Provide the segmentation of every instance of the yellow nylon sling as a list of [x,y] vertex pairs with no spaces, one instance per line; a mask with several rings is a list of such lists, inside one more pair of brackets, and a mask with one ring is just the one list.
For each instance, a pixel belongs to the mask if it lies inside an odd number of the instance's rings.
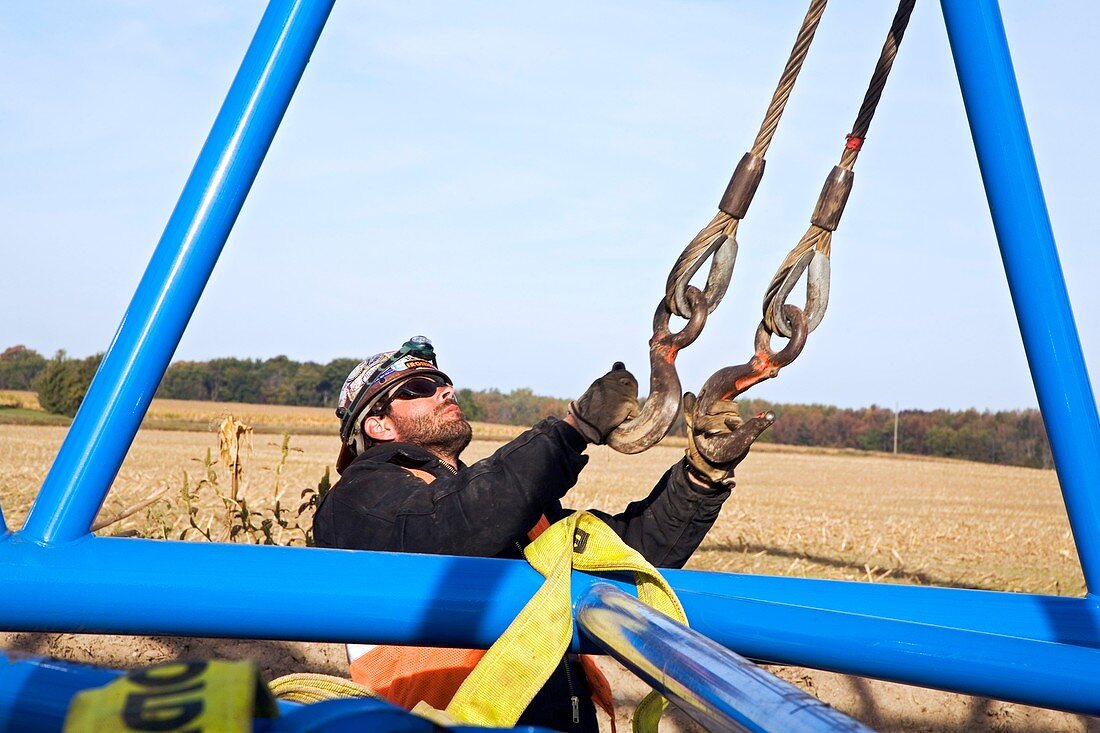
[[250,733],[253,729],[253,717],[278,717],[278,711],[273,698],[261,678],[258,667],[253,662],[194,661],[162,664],[131,672],[104,686],[80,692],[71,703],[64,722],[63,733],[128,733],[153,730],[171,733],[202,730],[211,733]]
[[[572,569],[590,572],[632,571],[640,600],[686,625],[686,614],[671,588],[656,569],[638,552],[624,543],[610,527],[589,512],[578,512],[552,525],[525,549],[525,555],[530,564],[547,579],[460,687],[445,711],[435,711],[423,703],[413,711],[442,723],[460,723],[484,726],[512,727],[550,676],[568,649],[573,631],[570,585]],[[661,695],[652,691],[636,708],[633,720],[633,733],[655,733],[668,702]]]

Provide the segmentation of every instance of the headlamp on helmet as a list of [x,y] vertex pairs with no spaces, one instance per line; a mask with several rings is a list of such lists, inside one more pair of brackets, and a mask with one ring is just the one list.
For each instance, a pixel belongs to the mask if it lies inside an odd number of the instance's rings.
[[438,369],[435,352],[430,340],[423,336],[415,336],[407,341],[396,351],[379,353],[360,363],[349,375],[342,389],[336,413],[341,420],[340,433],[343,444],[348,446],[356,432],[361,418],[375,408],[385,406],[383,399],[392,388],[415,377],[436,375],[447,384],[451,384],[449,377]]

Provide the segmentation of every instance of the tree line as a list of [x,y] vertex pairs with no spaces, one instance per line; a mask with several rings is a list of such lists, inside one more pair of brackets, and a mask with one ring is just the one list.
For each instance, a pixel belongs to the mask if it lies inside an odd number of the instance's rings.
[[[176,399],[334,407],[343,381],[359,360],[351,358],[338,358],[326,363],[298,362],[281,355],[267,360],[226,358],[202,362],[182,361],[170,364],[156,396]],[[972,410],[960,411],[938,410],[902,410],[898,416],[898,452],[910,454],[950,457],[992,463],[1048,468],[1054,466],[1043,423],[1037,409],[992,412]],[[780,418],[760,440],[782,444],[884,451],[893,451],[894,411],[876,406],[852,409],[821,405],[779,404],[749,399],[740,401],[743,416],[773,410]],[[76,360],[59,351],[51,360],[24,346],[13,346],[0,353],[0,389],[37,390],[44,410],[73,416],[99,363],[101,354]],[[570,400],[538,395],[526,388],[509,391],[458,389],[456,395],[470,420],[513,425],[531,425],[546,416],[565,414]],[[683,436],[682,419],[673,430]]]
[[[1054,464],[1041,414],[1035,409],[990,412],[974,410],[956,411],[940,410],[902,410],[898,412],[898,453],[947,457],[976,461],[1039,468],[1052,468]],[[778,416],[776,423],[761,436],[761,440],[789,445],[847,448],[889,452],[893,450],[895,414],[893,410],[873,405],[865,408],[848,409],[825,405],[780,404],[757,400],[741,400],[741,415],[747,416],[770,410]]]

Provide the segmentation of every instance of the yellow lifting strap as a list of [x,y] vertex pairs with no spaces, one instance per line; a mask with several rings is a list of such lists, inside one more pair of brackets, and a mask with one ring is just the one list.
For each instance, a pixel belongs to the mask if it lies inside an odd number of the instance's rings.
[[216,731],[220,733],[252,733],[254,717],[278,717],[278,711],[273,697],[261,678],[258,668],[254,662],[206,661],[168,663],[133,671],[104,686],[80,692],[71,703],[64,722],[63,733],[126,733],[142,731]]
[[[459,723],[484,726],[512,727],[565,655],[573,634],[570,585],[572,569],[588,572],[632,571],[640,600],[684,624],[688,622],[683,609],[671,588],[656,569],[637,551],[625,544],[611,528],[589,512],[578,512],[552,525],[525,549],[525,555],[530,564],[547,579],[462,684],[443,714],[422,703],[412,711],[444,724]],[[652,692],[637,706],[633,721],[633,733],[656,733],[660,718],[668,703],[660,694]]]

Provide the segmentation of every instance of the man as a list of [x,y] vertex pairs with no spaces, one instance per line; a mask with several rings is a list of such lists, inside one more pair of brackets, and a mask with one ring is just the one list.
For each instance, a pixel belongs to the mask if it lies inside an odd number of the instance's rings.
[[[520,558],[533,529],[543,516],[552,523],[569,514],[559,501],[574,485],[588,458],[582,454],[588,444],[602,444],[617,426],[637,414],[637,381],[618,363],[572,404],[565,419],[548,417],[483,460],[468,466],[459,460],[473,433],[456,400],[452,380],[439,369],[430,341],[416,336],[397,350],[376,355],[358,365],[348,377],[339,399],[342,445],[336,468],[342,476],[319,506],[314,521],[315,544],[323,547],[508,558]],[[682,568],[712,526],[730,492],[735,462],[712,466],[697,452],[691,430],[687,455],[668,470],[645,499],[631,503],[618,515],[590,509],[655,566]],[[566,731],[598,731],[588,687],[597,680],[592,667],[568,654],[517,723]],[[734,403],[719,403],[726,412],[708,417],[705,433],[713,435],[738,429],[742,424]],[[408,706],[418,702],[410,696],[390,691],[389,699]],[[385,664],[392,670],[409,659],[396,660],[391,653]],[[445,708],[449,694],[428,703]],[[757,434],[766,424],[751,426]]]

